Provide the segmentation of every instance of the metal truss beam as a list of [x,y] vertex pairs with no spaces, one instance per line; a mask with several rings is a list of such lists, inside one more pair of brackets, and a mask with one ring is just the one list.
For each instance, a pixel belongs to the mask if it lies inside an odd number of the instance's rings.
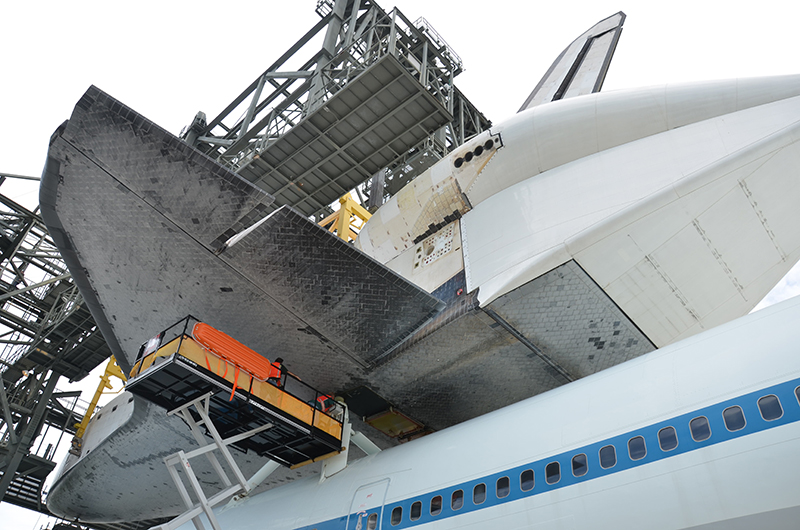
[[[386,185],[381,188],[388,196],[468,139],[490,127],[491,123],[453,84],[453,80],[463,69],[462,60],[424,18],[412,22],[397,9],[387,12],[371,0],[318,0],[316,10],[321,19],[221,112],[206,124],[204,113],[199,113],[192,125],[184,129],[181,135],[187,142],[237,172],[249,167],[299,123],[317,111],[325,109],[328,101],[385,56],[390,55],[452,116],[452,120],[434,132],[425,131],[426,139],[397,151],[385,169]],[[314,197],[306,190],[297,186],[303,176],[284,174],[277,166],[269,169],[284,186],[294,188],[304,211],[312,209],[317,219],[330,213],[329,204]],[[341,186],[336,183],[346,172],[357,172],[363,185],[376,171],[364,169],[353,157],[339,155],[338,159],[349,160],[353,168],[337,175],[329,175],[331,188],[341,197],[353,185]],[[309,155],[321,163],[336,157],[333,153],[322,159],[310,151]],[[313,45],[314,38],[323,38],[321,49]],[[300,64],[295,71],[285,67]],[[343,146],[338,153],[347,153]],[[287,204],[298,206],[290,200]]]
[[[31,212],[0,193],[0,413],[0,500],[47,513],[41,498],[41,489],[48,474],[55,466],[52,458],[65,433],[75,432],[75,423],[81,421],[83,415],[77,409],[79,392],[55,392],[56,385],[62,375],[79,380],[98,364],[110,356],[110,352],[84,304],[68,270],[37,212]],[[39,179],[0,172],[0,184],[6,178]]]

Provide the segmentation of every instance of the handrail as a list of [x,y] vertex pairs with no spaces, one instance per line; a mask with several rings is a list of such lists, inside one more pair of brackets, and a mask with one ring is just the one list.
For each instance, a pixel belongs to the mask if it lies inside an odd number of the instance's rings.
[[[264,357],[235,339],[192,316],[188,315],[143,344],[140,348],[131,372],[131,381],[135,380],[152,366],[142,369],[147,357],[156,353],[160,348],[178,340],[178,346],[173,352],[180,353],[184,339],[192,340],[212,353],[237,365],[235,361],[226,355],[221,355],[212,349],[207,347],[193,335],[193,331],[199,323],[239,345],[242,351],[247,350],[252,355],[258,357],[257,362],[262,370],[252,370],[251,366],[238,364],[240,369],[252,376],[263,381],[268,378],[264,376],[264,370],[269,369],[269,361]],[[284,370],[281,378],[276,385],[281,391],[296,399],[309,405],[313,408],[311,425],[314,425],[317,412],[321,412],[342,426],[344,420],[337,418],[337,408],[327,412],[318,409],[317,404],[320,397],[328,395],[307,384],[294,374]]]

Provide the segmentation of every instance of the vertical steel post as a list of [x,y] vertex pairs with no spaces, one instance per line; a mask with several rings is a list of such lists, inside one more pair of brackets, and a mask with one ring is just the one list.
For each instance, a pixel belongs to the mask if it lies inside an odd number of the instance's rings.
[[336,0],[332,12],[332,16],[328,24],[325,37],[323,43],[321,58],[317,61],[315,72],[311,83],[311,87],[307,104],[306,112],[310,112],[321,105],[325,91],[323,75],[323,71],[329,64],[335,53],[337,41],[340,33],[347,4],[347,0]]
[[266,80],[266,73],[260,77],[257,87],[252,97],[252,99],[238,134],[237,139],[242,137],[247,131],[251,122]]
[[420,75],[419,80],[423,87],[428,87],[427,78],[427,70],[428,48],[428,42],[426,39],[423,46],[422,63],[420,69]]
[[33,442],[40,432],[48,404],[60,375],[52,371],[44,389],[39,396],[32,414],[22,429],[18,443],[10,446],[8,451],[3,469],[3,476],[0,480],[0,500],[4,497],[7,490],[15,475],[21,461],[28,453]]
[[358,18],[358,13],[360,9],[361,1],[359,0],[355,0],[353,4],[352,11],[344,43],[344,47],[348,47],[352,44],[355,30]]
[[396,57],[397,57],[396,44],[396,29],[397,7],[392,12],[392,19],[391,23],[390,32],[389,46],[388,53]]

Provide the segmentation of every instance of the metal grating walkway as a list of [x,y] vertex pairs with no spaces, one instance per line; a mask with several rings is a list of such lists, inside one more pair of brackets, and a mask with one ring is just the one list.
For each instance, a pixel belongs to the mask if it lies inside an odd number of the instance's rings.
[[312,215],[376,173],[450,121],[452,117],[437,99],[432,95],[391,55],[386,55],[343,87],[321,107],[311,113],[241,170],[239,174],[276,198],[273,208],[283,205],[291,205],[306,215]]

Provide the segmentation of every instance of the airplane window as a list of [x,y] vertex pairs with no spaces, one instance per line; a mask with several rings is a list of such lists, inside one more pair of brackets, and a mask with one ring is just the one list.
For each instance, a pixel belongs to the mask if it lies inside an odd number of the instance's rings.
[[573,457],[572,462],[572,471],[574,476],[579,477],[585,475],[588,471],[588,467],[587,458],[585,454],[580,454]]
[[599,452],[600,464],[603,469],[607,469],[612,467],[616,464],[617,460],[615,448],[613,445],[608,445],[601,448]]
[[671,425],[662,429],[658,432],[659,446],[664,451],[668,451],[672,450],[677,447],[678,443],[676,431]]
[[421,517],[422,505],[421,501],[416,501],[411,505],[410,512],[410,521],[416,521]]
[[800,403],[800,386],[796,387],[794,392],[795,392],[796,397],[799,403]]
[[367,523],[367,530],[375,530],[377,526],[377,521],[378,515],[377,513],[373,513],[369,515]]
[[692,438],[696,441],[703,441],[708,439],[711,434],[710,427],[707,418],[702,416],[690,420],[690,427]]
[[546,466],[545,471],[545,477],[547,484],[554,484],[560,481],[560,464],[557,462],[552,462]]
[[475,486],[473,490],[473,503],[477,505],[483,503],[486,498],[486,486],[483,482]]
[[723,418],[727,429],[732,432],[740,430],[745,427],[746,423],[741,407],[737,406],[733,406],[723,410]]
[[637,436],[632,438],[628,442],[628,447],[629,455],[632,460],[638,460],[643,458],[646,454],[646,446],[644,438],[641,436]]
[[534,488],[534,471],[529,469],[522,472],[520,478],[520,487],[523,492],[529,491]]
[[400,523],[402,519],[402,507],[398,506],[393,509],[391,515],[391,525],[395,526],[399,524],[401,524]]
[[438,495],[431,499],[430,510],[431,515],[437,515],[441,513],[442,509],[443,501],[442,496]]
[[451,507],[454,511],[460,509],[463,505],[463,490],[457,490],[452,494],[451,501]]
[[508,477],[502,477],[497,480],[496,485],[496,494],[498,498],[503,498],[509,495],[510,491],[510,482]]
[[758,407],[763,418],[768,421],[773,421],[783,416],[783,410],[777,396],[773,395],[769,395],[763,397],[758,400]]

